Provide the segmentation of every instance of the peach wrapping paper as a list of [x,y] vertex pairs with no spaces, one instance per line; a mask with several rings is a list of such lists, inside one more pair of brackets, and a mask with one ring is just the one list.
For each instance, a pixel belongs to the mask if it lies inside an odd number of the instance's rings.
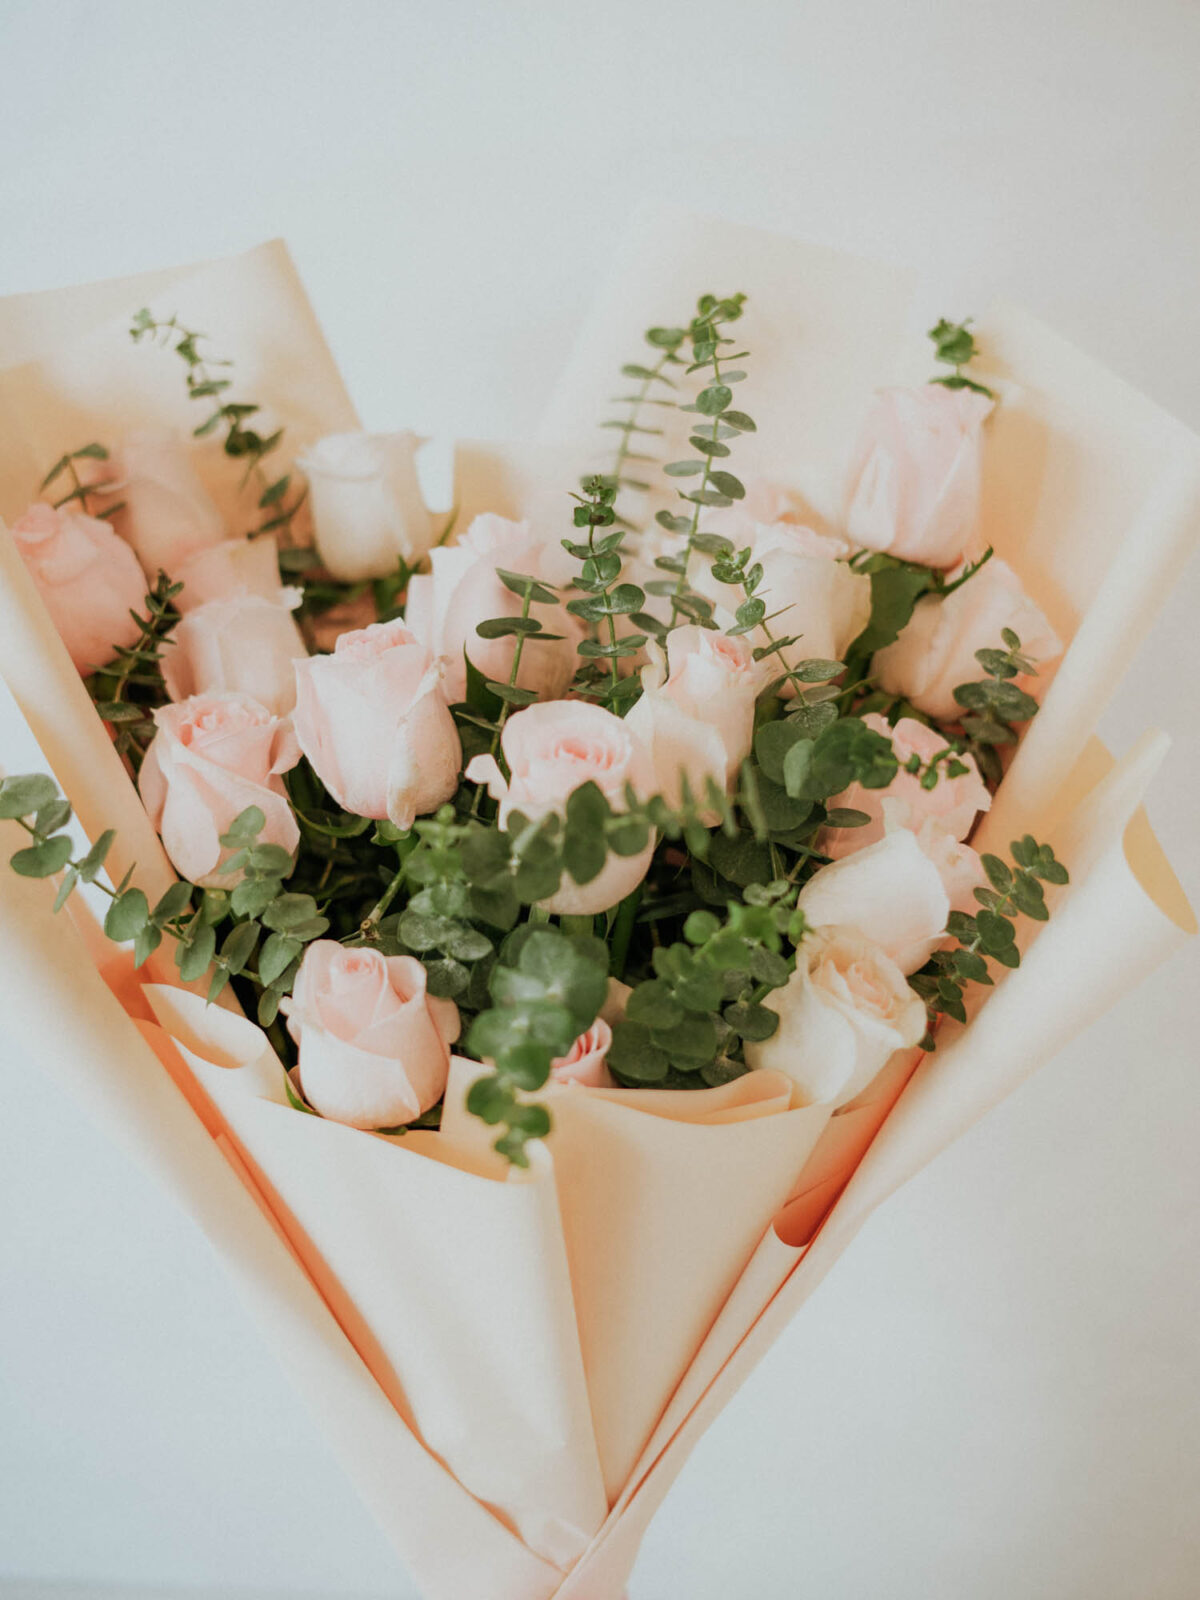
[[373,1336],[382,1363],[398,1384],[403,1416],[475,1497],[508,1515],[530,1548],[564,1568],[577,1558],[607,1511],[592,1432],[551,1159],[544,1146],[536,1148],[528,1176],[480,1161],[473,1145],[422,1131],[395,1138],[372,1136],[297,1112],[287,1102],[282,1068],[264,1033],[244,1018],[206,1007],[202,999],[177,988],[151,984],[143,991],[154,1014],[217,1109],[244,1162],[286,1209],[288,1237],[299,1236],[315,1277],[325,1271]]
[[[0,470],[0,517],[14,519],[34,497],[43,475],[64,451],[94,440],[110,444],[127,429],[167,426],[187,438],[207,416],[206,402],[188,400],[180,358],[170,351],[132,342],[128,330],[132,315],[145,303],[164,320],[177,314],[182,324],[210,335],[200,353],[234,360],[234,387],[225,397],[253,401],[263,407],[254,424],[266,432],[286,418],[289,459],[324,434],[357,428],[359,423],[284,242],[276,239],[235,257],[177,271],[71,290],[15,297],[0,304]],[[245,467],[223,454],[219,436],[193,442],[197,470],[225,514],[230,538],[255,526],[257,490],[239,491]],[[95,320],[84,320],[79,306],[87,305]]]
[[[537,1096],[553,1114],[552,1151],[600,1461],[609,1500],[616,1500],[664,1407],[763,1234],[766,1222],[783,1202],[831,1117],[827,1106],[791,1108],[792,1084],[783,1074],[762,1072],[716,1089],[687,1092],[591,1089],[577,1085],[550,1085]],[[472,1144],[489,1159],[491,1133],[465,1111],[465,1093],[479,1070],[476,1062],[457,1061],[448,1087],[443,1127],[458,1144]]]
[[[1164,745],[1154,736],[1104,778],[1104,756],[1086,743],[1102,707],[1194,537],[1200,500],[1197,440],[1163,414],[1026,317],[1002,311],[979,323],[986,358],[1006,381],[986,482],[987,533],[1075,640],[993,811],[999,846],[1024,827],[1045,825],[1074,872],[1050,922],[970,1027],[921,1064],[831,1213],[812,1238],[823,1189],[835,1194],[880,1109],[859,1104],[834,1118],[813,1154],[814,1189],[800,1181],[780,1223],[797,1248],[768,1233],[751,1257],[590,1548],[565,1580],[458,1484],[418,1441],[359,1359],[321,1298],[157,1064],[141,1035],[90,972],[79,981],[85,948],[48,918],[48,886],[0,879],[0,981],[13,1034],[146,1159],[216,1240],[271,1338],[326,1421],[351,1472],[425,1589],[436,1600],[479,1594],[499,1600],[616,1600],[646,1525],[698,1436],[880,1201],[1180,943],[1195,922],[1136,804]],[[677,320],[698,292],[746,287],[755,298],[741,327],[754,354],[744,404],[766,424],[743,459],[799,487],[820,513],[836,512],[836,461],[843,455],[867,389],[913,370],[915,341],[905,342],[906,288],[890,272],[777,238],[676,215],[636,231],[556,393],[539,451],[524,448],[504,487],[513,512],[542,503],[538,474],[587,442],[619,361],[633,358],[649,322]],[[5,540],[0,545],[0,666],[91,833],[118,819],[151,871],[158,851],[122,774],[100,756],[101,731],[39,605],[30,609]],[[17,327],[22,360],[39,354],[45,328],[62,330],[58,312],[39,320],[24,306],[0,306],[0,355]],[[488,476],[508,459],[503,447],[473,444],[458,450],[466,503],[486,504]]]

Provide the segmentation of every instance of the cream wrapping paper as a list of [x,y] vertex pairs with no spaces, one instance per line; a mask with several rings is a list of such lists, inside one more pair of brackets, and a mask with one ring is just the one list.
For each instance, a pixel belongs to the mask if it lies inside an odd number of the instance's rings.
[[[196,1222],[215,1248],[263,1335],[319,1421],[360,1492],[430,1600],[455,1600],[483,1592],[500,1600],[550,1600],[562,1577],[466,1491],[416,1439],[243,1177],[94,969],[85,944],[69,923],[50,912],[54,886],[7,873],[0,880],[0,1012],[13,1069],[52,1073],[76,1109],[110,1134]],[[15,823],[2,823],[0,841],[6,855],[25,838]]]
[[[830,1119],[827,1106],[792,1108],[792,1084],[783,1074],[753,1073],[720,1088],[690,1092],[594,1089],[578,1085],[549,1085],[537,1095],[555,1120],[550,1140],[601,1466],[609,1499],[616,1500],[667,1401]],[[479,1070],[476,1063],[460,1060],[451,1074],[442,1126],[457,1144],[474,1144],[486,1156],[492,1135],[465,1110],[466,1092]]]
[[[509,1512],[526,1544],[564,1568],[577,1558],[608,1510],[599,1473],[550,1157],[543,1146],[535,1149],[528,1178],[477,1161],[472,1145],[428,1132],[387,1139],[297,1113],[287,1102],[282,1068],[264,1033],[244,1018],[205,1007],[202,998],[157,984],[143,990],[155,1015],[216,1107],[249,1170],[288,1212],[287,1234],[302,1233],[314,1276],[327,1271],[374,1338],[380,1357],[398,1381],[404,1417],[477,1499]],[[493,1337],[480,1339],[481,1310]]]
[[[18,297],[0,312],[0,435],[0,516],[13,520],[35,496],[44,474],[64,452],[95,440],[111,446],[126,430],[166,427],[188,438],[209,413],[209,402],[187,398],[181,359],[171,351],[133,343],[128,330],[134,313],[148,302],[155,315],[209,335],[199,353],[233,361],[234,387],[223,397],[249,401],[262,407],[253,424],[265,433],[286,419],[287,435],[278,459],[282,471],[301,450],[324,434],[357,429],[360,425],[285,245],[277,239],[234,257],[172,274],[97,286],[91,291],[105,315],[85,331],[65,309],[74,291]],[[224,513],[230,538],[259,523],[257,484],[242,492],[245,465],[223,454],[219,433],[193,442],[192,454],[200,476]]]
[[[1135,805],[1162,747],[1154,740],[1102,782],[1094,755],[1080,752],[1108,693],[1194,534],[1196,441],[1145,401],[1110,381],[1085,405],[1093,371],[1069,373],[1064,345],[1025,318],[1007,356],[1006,405],[1016,420],[1007,509],[989,467],[987,533],[1083,646],[1068,653],[1038,724],[1053,711],[1072,751],[1027,743],[996,810],[1009,837],[1045,816],[1074,877],[1052,920],[970,1028],[920,1065],[831,1214],[817,1227],[825,1192],[832,1198],[872,1124],[864,1105],[838,1113],[813,1151],[813,1185],[798,1182],[779,1226],[759,1242],[588,1552],[565,1580],[471,1496],[424,1449],[365,1367],[262,1210],[252,1204],[137,1032],[104,989],[80,989],[81,946],[48,917],[45,884],[0,888],[0,980],[14,1037],[65,1075],[74,1095],[111,1120],[218,1241],[267,1331],[328,1423],[351,1471],[421,1583],[435,1600],[479,1594],[501,1600],[617,1600],[642,1534],[693,1443],[879,1202],[1187,936],[1190,912]],[[541,437],[549,456],[523,450],[518,468],[505,468],[512,511],[543,504],[539,463],[587,441],[621,361],[636,358],[645,325],[680,319],[697,293],[747,288],[756,299],[740,328],[754,353],[744,401],[763,426],[752,453],[758,469],[797,485],[823,516],[837,512],[836,471],[868,389],[906,371],[903,318],[908,291],[891,273],[783,240],[675,215],[635,236],[557,393]],[[36,599],[30,616],[17,574],[1,591],[0,666],[91,834],[122,816],[147,863],[157,848],[122,772],[118,783],[88,728],[103,734]],[[1088,536],[1098,513],[1087,488],[1097,455],[1107,455],[1114,480],[1129,485],[1090,558]],[[486,505],[488,473],[506,460],[504,448],[473,444],[459,452],[468,504]],[[21,360],[44,354],[39,341],[56,319],[20,316]],[[1061,992],[1062,951],[1089,973]],[[1024,527],[1037,526],[1042,576],[1023,547]],[[1075,563],[1056,563],[1045,548],[1061,538]],[[0,308],[0,339],[13,339],[11,307]],[[1038,957],[1039,943],[1066,920],[1067,930]],[[105,1028],[90,1028],[93,1010],[105,1012]],[[177,1166],[177,1143],[194,1155]],[[893,1064],[902,1082],[912,1064]]]

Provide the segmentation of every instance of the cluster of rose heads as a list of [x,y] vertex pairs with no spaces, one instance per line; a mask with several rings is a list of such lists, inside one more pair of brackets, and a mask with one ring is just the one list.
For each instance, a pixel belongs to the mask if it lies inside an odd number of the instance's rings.
[[[717,829],[708,882],[748,911],[641,956],[642,970],[549,1067],[560,1082],[594,1086],[642,1073],[690,1071],[675,1017],[725,945],[745,951],[752,995],[686,1023],[713,1045],[721,1072],[771,1067],[793,1078],[799,1101],[844,1104],[862,1091],[890,1054],[924,1036],[927,1008],[907,982],[943,946],[952,914],[974,912],[988,880],[968,837],[992,795],[966,739],[959,688],[980,678],[979,653],[996,657],[994,680],[1021,705],[1062,645],[1012,569],[983,548],[980,530],[981,431],[994,402],[973,387],[932,385],[877,394],[854,452],[841,529],[815,528],[794,492],[762,481],[696,517],[699,540],[674,517],[617,545],[621,582],[637,586],[646,610],[632,619],[594,582],[589,602],[613,623],[605,634],[573,609],[559,529],[483,514],[451,545],[437,545],[416,475],[414,435],[337,434],[304,453],[316,545],[310,572],[281,558],[273,536],[232,537],[182,443],[164,434],[128,437],[106,462],[79,460],[80,488],[61,505],[35,504],[11,530],[77,668],[87,675],[136,650],[146,586],[161,572],[181,586],[162,647],[162,692],[139,777],[142,800],[183,880],[225,894],[240,883],[243,818],[262,813],[256,841],[298,863],[316,836],[293,796],[300,773],[333,822],[324,883],[354,858],[355,818],[380,825],[366,842],[398,849],[397,877],[373,913],[388,875],[372,865],[344,937],[298,939],[284,1014],[300,1055],[294,1082],[311,1110],[359,1128],[396,1127],[426,1116],[441,1098],[463,1008],[525,1003],[538,985],[504,966],[512,921],[559,919],[589,960],[599,939],[611,940],[623,970],[639,894],[686,888],[685,868]],[[539,885],[492,928],[478,909],[501,881]],[[599,808],[592,841],[567,841],[572,806],[586,793]],[[768,867],[733,865],[727,836],[751,833]],[[611,687],[579,673],[588,652],[612,656]],[[621,820],[643,829],[623,851],[604,843]]]

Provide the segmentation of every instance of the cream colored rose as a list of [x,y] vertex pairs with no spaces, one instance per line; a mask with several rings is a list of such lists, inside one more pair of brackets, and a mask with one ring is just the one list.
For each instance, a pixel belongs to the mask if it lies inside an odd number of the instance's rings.
[[975,391],[929,384],[916,388],[889,388],[876,393],[858,438],[848,477],[845,526],[853,543],[943,570],[980,551],[981,430],[994,402]]
[[727,793],[752,746],[755,699],[764,679],[745,640],[688,624],[668,633],[666,652],[654,641],[646,647],[651,660],[642,673],[643,694],[625,717],[625,724],[645,745],[653,762],[657,789],[673,807],[680,804],[685,776],[694,799],[703,801],[709,779]]
[[[626,784],[640,796],[649,797],[654,791],[654,769],[648,751],[626,723],[602,707],[585,702],[556,701],[527,707],[507,719],[500,746],[511,776],[507,781],[491,755],[474,756],[465,773],[470,781],[484,783],[498,804],[501,827],[514,810],[535,822],[552,813],[564,814],[569,795],[590,781],[596,784],[615,811],[623,810]],[[605,910],[618,903],[640,883],[649,866],[654,844],[653,838],[638,855],[624,857],[611,852],[598,876],[581,885],[564,873],[558,891],[540,904],[554,914],[583,915]]]
[[173,578],[198,552],[226,541],[227,533],[221,513],[201,481],[185,443],[169,430],[142,430],[127,434],[112,459],[108,476],[117,478],[112,494],[124,506],[114,514],[114,524],[133,547],[146,573],[152,577],[161,569]]
[[445,699],[439,670],[403,623],[395,620],[340,635],[332,654],[294,662],[297,696],[293,722],[300,747],[324,785],[345,810],[360,817],[387,818],[401,828],[410,828],[415,817],[432,811],[453,796],[458,785],[462,754],[458,732]]
[[337,580],[350,583],[394,573],[401,557],[411,566],[428,552],[434,536],[433,521],[422,497],[415,457],[423,441],[411,432],[376,434],[348,432],[324,437],[301,456],[297,463],[308,477],[315,541],[323,564]]
[[118,649],[134,646],[141,631],[130,612],[143,612],[147,585],[135,554],[106,522],[71,509],[37,503],[11,526],[13,541],[77,670],[85,675],[111,661]]
[[221,863],[229,854],[219,840],[242,811],[256,805],[267,819],[257,841],[295,851],[299,843],[299,831],[280,776],[297,763],[300,753],[288,725],[246,694],[226,693],[199,696],[155,710],[156,734],[148,749],[139,774],[139,788],[145,808],[181,878],[204,887],[232,887],[237,875],[222,874]]
[[[465,653],[484,676],[503,683],[509,680],[516,644],[514,636],[486,639],[476,631],[481,622],[521,615],[523,598],[509,589],[497,575],[497,568],[546,580],[555,555],[527,522],[514,522],[490,513],[476,517],[456,546],[438,548],[430,554],[431,574],[414,576],[408,588],[406,623],[442,666],[449,700],[460,701],[466,693]],[[577,664],[576,647],[583,634],[582,625],[560,604],[532,603],[529,612],[556,641],[524,644],[517,680],[518,687],[535,691],[542,700],[560,699],[569,686]]]
[[283,1003],[289,1031],[299,1046],[298,1083],[307,1102],[324,1117],[361,1129],[387,1128],[407,1124],[437,1103],[444,1091],[449,1069],[449,1047],[459,1036],[459,1018],[455,1003],[428,995],[425,969],[413,956],[387,957],[369,948],[346,948],[328,939],[308,944],[296,978],[293,997]]
[[[953,723],[963,714],[952,693],[961,684],[979,681],[986,675],[974,652],[984,648],[1003,649],[1002,632],[1008,627],[1021,639],[1021,652],[1037,663],[1053,662],[1062,652],[1062,644],[1042,611],[1026,593],[1017,574],[1005,562],[993,557],[960,587],[944,598],[927,596],[918,601],[910,621],[893,644],[875,654],[873,668],[881,687],[891,694],[902,695],[933,718]],[[1039,679],[1022,677],[1014,681],[1036,698]]]
[[[883,716],[871,712],[861,719],[874,731],[890,739],[900,767],[890,784],[881,789],[867,789],[857,782],[826,802],[830,809],[845,808],[861,811],[872,819],[868,824],[853,828],[823,830],[820,846],[823,852],[837,859],[876,842],[885,834],[885,808],[893,825],[918,831],[927,818],[932,818],[956,840],[966,838],[980,813],[990,809],[991,796],[970,753],[946,758],[947,740],[937,730],[913,718],[903,717],[891,726]],[[931,787],[923,787],[923,773],[937,757],[937,782]],[[922,773],[906,771],[907,762],[914,756],[922,763]],[[951,765],[964,767],[966,771],[951,775]]]
[[276,716],[287,715],[295,704],[296,693],[293,663],[307,657],[306,648],[290,609],[301,600],[300,591],[276,589],[277,599],[271,600],[245,593],[210,601],[188,612],[168,635],[162,655],[163,678],[170,698],[178,702],[194,695],[230,691],[250,695]]
[[875,943],[852,930],[827,928],[808,935],[797,951],[797,967],[786,987],[767,996],[763,1004],[780,1018],[777,1032],[767,1041],[745,1045],[746,1060],[753,1069],[773,1069],[784,1073],[794,1081],[801,1103],[843,1105],[865,1090],[895,1051],[918,1044],[926,1028],[924,1003],[908,986],[900,969]]
[[851,928],[879,945],[904,973],[912,973],[925,964],[943,936],[951,909],[968,909],[971,888],[985,881],[977,854],[930,820],[918,833],[896,826],[879,841],[817,870],[802,890],[797,902],[811,926]]
[[[797,642],[764,662],[774,676],[804,660],[839,660],[871,618],[871,579],[852,570],[843,558],[852,553],[845,541],[790,522],[757,525],[750,540],[751,564],[761,564],[764,574],[755,594],[765,602],[774,638],[796,637]],[[739,588],[719,582],[712,574],[710,558],[698,554],[693,559],[692,586],[718,606],[718,620],[728,624],[744,596]],[[766,631],[761,627],[746,637],[755,648],[769,644]],[[794,694],[794,686],[789,683],[782,692]]]

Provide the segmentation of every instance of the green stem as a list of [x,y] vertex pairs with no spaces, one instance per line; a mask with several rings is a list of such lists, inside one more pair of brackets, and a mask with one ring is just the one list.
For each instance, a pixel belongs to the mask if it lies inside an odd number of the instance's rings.
[[[527,636],[524,632],[519,632],[517,637],[508,684],[509,689],[517,687],[517,679],[525,640]],[[494,758],[499,751],[502,732],[511,710],[511,702],[505,699],[492,739],[490,752]],[[527,581],[520,616],[522,620],[528,619],[530,611],[533,585],[532,581]]]
[[613,976],[619,980],[623,978],[637,914],[643,894],[643,885],[639,884],[620,904],[610,933],[610,968]]
[[[679,575],[672,598],[672,610],[669,628],[675,628],[682,609],[677,602],[688,584],[688,568],[692,551],[692,542],[698,530],[699,519],[704,508],[702,502],[698,499],[694,501],[690,528],[688,529],[684,571]],[[705,493],[713,470],[714,457],[706,454],[704,458],[704,468],[698,493],[701,497]],[[711,361],[714,376],[705,384],[719,384],[721,380],[719,349],[714,351]],[[711,441],[717,443],[720,423],[719,416],[712,419]],[[713,338],[717,337],[715,324],[713,324]]]
[[401,862],[395,873],[389,882],[383,894],[360,925],[360,932],[366,937],[372,937],[375,929],[386,913],[402,885],[405,874],[405,863]]
[[633,434],[639,430],[638,421],[642,408],[647,402],[651,385],[656,380],[668,381],[663,378],[663,368],[674,359],[674,352],[666,348],[650,372],[654,375],[642,379],[639,390],[630,402],[630,410],[620,437],[612,472],[619,496],[624,469],[631,455],[631,442]]

